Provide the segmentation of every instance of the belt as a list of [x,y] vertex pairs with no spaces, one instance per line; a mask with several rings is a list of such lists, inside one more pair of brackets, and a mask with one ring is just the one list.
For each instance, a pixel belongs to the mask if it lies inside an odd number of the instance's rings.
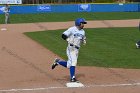
[[73,46],[77,49],[81,48],[72,44],[69,45],[72,46]]

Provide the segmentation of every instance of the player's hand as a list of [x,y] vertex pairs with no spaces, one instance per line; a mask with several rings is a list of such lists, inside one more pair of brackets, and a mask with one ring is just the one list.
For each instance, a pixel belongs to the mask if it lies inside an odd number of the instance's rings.
[[83,40],[83,45],[86,45],[86,40]]
[[68,42],[71,40],[68,38],[65,40]]

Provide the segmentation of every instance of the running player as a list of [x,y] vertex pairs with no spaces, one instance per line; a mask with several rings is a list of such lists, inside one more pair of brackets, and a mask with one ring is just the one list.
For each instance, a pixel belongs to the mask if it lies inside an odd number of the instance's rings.
[[75,20],[75,26],[69,28],[65,31],[63,32],[62,37],[62,38],[68,42],[68,45],[66,50],[68,59],[69,60],[65,61],[59,59],[55,59],[53,64],[52,67],[53,70],[56,66],[60,65],[64,67],[69,68],[70,72],[70,81],[73,82],[77,82],[77,80],[75,76],[75,68],[77,64],[78,55],[81,44],[81,43],[86,44],[86,40],[85,31],[83,30],[84,26],[84,24],[88,24],[87,23],[84,18],[79,18]]

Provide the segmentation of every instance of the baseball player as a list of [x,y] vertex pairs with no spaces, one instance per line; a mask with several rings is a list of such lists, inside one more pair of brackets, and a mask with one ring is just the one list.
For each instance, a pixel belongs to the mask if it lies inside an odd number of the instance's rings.
[[66,50],[68,59],[67,61],[64,61],[56,58],[54,61],[53,65],[52,63],[52,68],[53,70],[56,66],[60,65],[64,67],[69,68],[70,72],[70,81],[72,82],[76,82],[78,81],[75,76],[75,68],[77,64],[78,55],[81,44],[85,44],[84,45],[86,44],[86,40],[85,31],[83,30],[84,26],[84,24],[88,24],[87,23],[84,18],[79,18],[75,20],[75,26],[69,28],[65,31],[63,32],[62,37],[63,39],[67,41],[68,45]]
[[5,24],[11,23],[10,22],[10,17],[9,12],[10,14],[10,8],[8,4],[6,4],[3,12],[5,13]]

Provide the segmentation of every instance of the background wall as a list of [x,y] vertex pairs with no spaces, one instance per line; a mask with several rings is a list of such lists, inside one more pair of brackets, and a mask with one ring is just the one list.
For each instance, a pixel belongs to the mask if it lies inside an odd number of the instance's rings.
[[[60,12],[58,13],[65,12],[131,12],[129,11],[133,12],[136,11],[136,12],[140,11],[140,4],[71,4],[55,5],[51,5],[48,4],[44,5],[23,5],[25,6],[19,5],[11,6],[11,10],[10,11],[11,14],[19,14],[34,13],[49,13]],[[0,6],[0,14],[4,14],[3,13],[2,11],[4,6]]]

